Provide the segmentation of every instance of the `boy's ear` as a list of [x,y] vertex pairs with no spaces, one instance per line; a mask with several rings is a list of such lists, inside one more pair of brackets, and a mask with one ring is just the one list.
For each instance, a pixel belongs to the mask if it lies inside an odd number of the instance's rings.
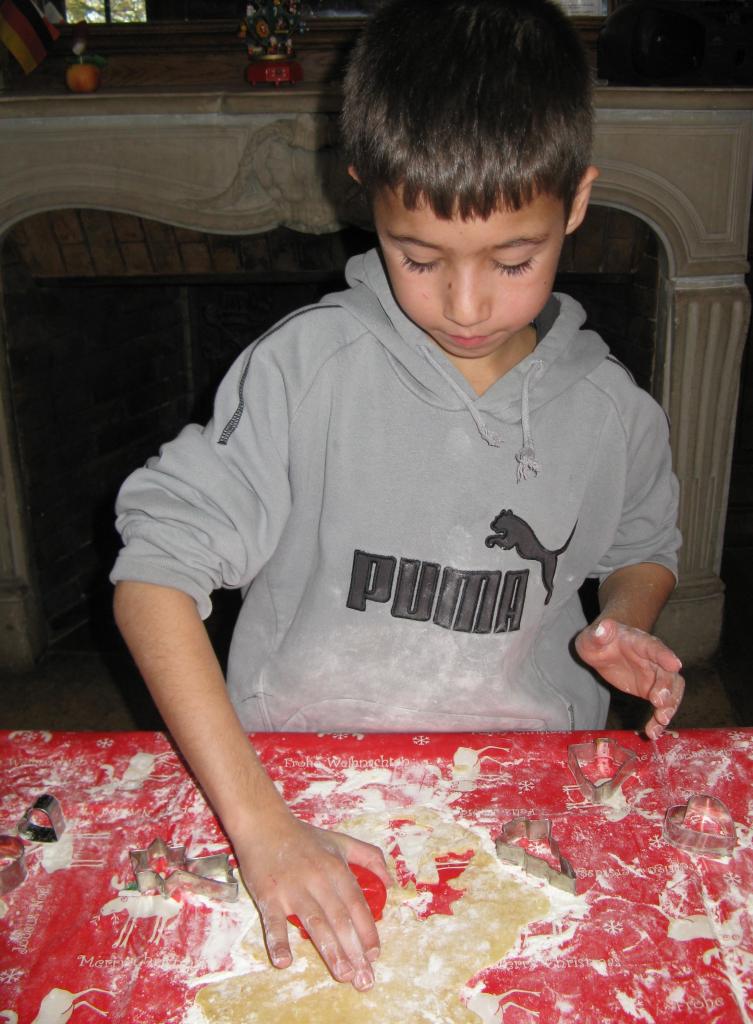
[[348,174],[357,184],[361,185],[361,180],[354,166],[349,164],[348,169]]
[[593,182],[599,177],[599,170],[591,164],[586,170],[582,178],[572,204],[566,227],[566,235],[574,232],[580,225],[584,219],[590,198]]

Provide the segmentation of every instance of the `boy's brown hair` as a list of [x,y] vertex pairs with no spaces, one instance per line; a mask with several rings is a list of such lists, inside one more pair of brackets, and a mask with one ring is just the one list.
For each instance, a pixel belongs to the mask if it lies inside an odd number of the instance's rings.
[[576,31],[560,6],[549,0],[388,0],[368,22],[351,56],[345,82],[342,133],[348,159],[369,196],[381,188],[402,189],[402,199],[409,210],[426,201],[438,217],[487,217],[497,208],[516,210],[543,192],[562,199],[567,213],[590,160],[592,132],[591,69]]

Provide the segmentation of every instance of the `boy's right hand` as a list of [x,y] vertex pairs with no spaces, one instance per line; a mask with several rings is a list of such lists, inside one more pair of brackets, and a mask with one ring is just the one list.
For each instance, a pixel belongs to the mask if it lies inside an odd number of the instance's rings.
[[335,980],[352,983],[359,991],[370,988],[374,981],[372,962],[379,956],[380,944],[376,926],[357,881],[347,866],[347,860],[369,869],[389,887],[393,884],[380,848],[340,833],[323,830],[300,821],[283,807],[264,821],[263,837],[258,834],[240,842],[235,836],[234,846],[244,882],[260,913],[271,964],[282,969],[293,961],[288,934],[288,915],[297,915]]

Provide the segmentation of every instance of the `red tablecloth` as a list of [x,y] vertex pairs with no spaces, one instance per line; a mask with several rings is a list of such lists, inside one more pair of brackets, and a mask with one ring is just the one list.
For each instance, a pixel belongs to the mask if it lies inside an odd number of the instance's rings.
[[[590,805],[579,791],[567,763],[567,746],[607,734],[394,735],[263,735],[252,738],[270,772],[299,816],[329,826],[372,804],[396,809],[426,804],[493,837],[511,816],[548,817],[561,852],[571,861],[577,875],[577,896],[558,895],[559,913],[524,927],[511,953],[481,977],[487,991],[500,995],[494,1018],[502,1024],[612,1024],[749,1021],[753,1012],[753,730],[672,733],[653,745],[631,732],[607,735],[637,754],[637,771],[607,805]],[[0,1020],[28,1024],[87,1024],[94,1021],[132,1024],[193,1024],[201,1019],[193,1005],[203,979],[231,969],[244,922],[237,904],[223,904],[178,891],[170,898],[134,892],[129,850],[145,847],[158,836],[196,856],[228,851],[226,838],[166,737],[151,733],[92,734],[0,732],[0,832],[13,834],[25,810],[44,792],[58,797],[68,824],[57,844],[26,843],[28,879],[0,898]],[[737,827],[737,846],[731,857],[714,859],[685,853],[664,841],[662,827],[666,808],[707,792],[725,802]],[[541,888],[547,884],[510,866],[530,886]]]

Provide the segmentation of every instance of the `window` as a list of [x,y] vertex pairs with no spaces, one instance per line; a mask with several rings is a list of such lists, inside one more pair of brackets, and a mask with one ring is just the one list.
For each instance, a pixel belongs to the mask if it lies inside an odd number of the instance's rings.
[[[66,21],[71,24],[84,20],[91,23],[159,22],[167,21],[224,20],[241,19],[245,8],[244,0],[54,0],[56,6],[65,16]],[[378,0],[304,0],[300,7],[304,16],[316,16],[333,17],[366,15],[375,9]]]
[[112,23],[143,22],[147,20],[146,13],[146,0],[65,0],[65,18],[68,23],[73,24],[82,21],[94,23]]

